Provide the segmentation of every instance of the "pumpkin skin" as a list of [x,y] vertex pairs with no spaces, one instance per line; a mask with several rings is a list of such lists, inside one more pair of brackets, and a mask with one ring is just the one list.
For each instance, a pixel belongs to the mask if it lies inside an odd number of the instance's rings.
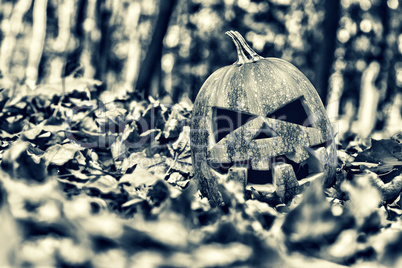
[[233,179],[240,181],[246,190],[251,187],[264,194],[276,193],[284,203],[289,203],[295,195],[313,180],[321,180],[325,187],[331,186],[334,181],[336,162],[336,152],[333,131],[323,105],[315,88],[303,74],[289,62],[276,58],[264,58],[255,53],[238,32],[231,31],[226,33],[234,40],[237,50],[239,60],[232,65],[221,68],[210,75],[201,88],[194,103],[190,136],[194,176],[199,185],[201,192],[216,204],[221,205],[228,202],[221,182]]

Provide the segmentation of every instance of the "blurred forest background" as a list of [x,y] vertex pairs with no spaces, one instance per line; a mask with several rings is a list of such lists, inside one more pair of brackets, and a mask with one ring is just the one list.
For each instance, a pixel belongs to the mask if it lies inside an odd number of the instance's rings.
[[125,95],[160,98],[167,103],[175,103],[184,95],[193,100],[205,79],[216,69],[234,62],[237,56],[231,39],[224,34],[227,30],[238,30],[261,56],[282,58],[296,65],[314,84],[327,107],[330,118],[335,119],[339,137],[346,140],[356,134],[365,139],[374,134],[391,135],[402,130],[401,108],[402,104],[402,1],[397,0],[167,0],[0,0],[0,69],[2,74],[0,88],[6,88],[11,83],[24,83],[33,89],[35,85],[61,83],[61,78],[71,75],[97,79],[103,82],[97,94],[110,95]]

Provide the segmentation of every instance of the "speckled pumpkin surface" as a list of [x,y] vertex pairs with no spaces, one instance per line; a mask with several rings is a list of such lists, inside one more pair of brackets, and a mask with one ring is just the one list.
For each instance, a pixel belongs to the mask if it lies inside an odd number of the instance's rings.
[[233,40],[237,49],[238,61],[215,72],[206,80],[199,92],[194,105],[191,129],[191,145],[195,178],[198,182],[202,193],[219,205],[226,202],[218,181],[233,179],[241,181],[247,189],[252,188],[263,193],[276,193],[284,203],[288,203],[307,184],[312,180],[321,179],[324,186],[329,186],[333,183],[336,161],[336,152],[333,140],[333,131],[320,98],[313,85],[297,68],[287,61],[275,58],[262,58],[251,49],[238,32],[231,31],[227,33]]

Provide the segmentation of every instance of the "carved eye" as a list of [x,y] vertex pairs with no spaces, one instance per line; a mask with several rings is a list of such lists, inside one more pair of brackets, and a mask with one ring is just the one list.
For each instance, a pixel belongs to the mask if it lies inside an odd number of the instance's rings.
[[268,115],[267,117],[274,119],[285,121],[287,122],[305,126],[308,127],[312,127],[311,123],[310,123],[308,114],[307,114],[302,102],[301,98],[299,98],[295,100],[278,109],[274,112]]
[[218,142],[230,133],[236,129],[242,126],[248,122],[256,118],[258,116],[235,111],[219,108],[215,108],[215,137],[216,142]]
[[[215,107],[214,110],[214,120],[215,126],[214,130],[216,143],[218,142],[230,133],[258,116],[236,111]],[[309,117],[302,103],[302,98],[299,98],[283,106],[267,116],[269,118],[280,120],[308,127],[312,127]],[[262,139],[275,137],[276,133],[265,123],[254,139]]]

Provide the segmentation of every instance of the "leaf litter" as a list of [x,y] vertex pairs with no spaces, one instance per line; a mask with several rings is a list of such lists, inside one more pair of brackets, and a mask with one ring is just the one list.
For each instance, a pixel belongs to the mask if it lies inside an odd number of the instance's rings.
[[216,207],[200,194],[192,177],[192,167],[189,138],[192,104],[186,97],[174,105],[167,106],[152,98],[146,101],[117,98],[112,102],[106,103],[91,98],[100,81],[69,77],[63,88],[58,85],[41,85],[33,92],[28,92],[24,85],[1,89],[0,94],[0,128],[1,182],[0,210],[2,221],[1,240],[11,242],[0,248],[0,264],[13,266],[88,267],[343,267],[399,267],[402,263],[400,240],[402,236],[401,211],[402,168],[401,139],[399,134],[385,140],[373,141],[369,147],[355,142],[338,149],[337,181],[333,187],[325,190],[315,183],[311,184],[288,205],[281,204],[272,196],[262,196],[257,191],[245,196],[242,187],[234,181],[219,183],[219,187],[226,189],[230,202],[226,206]]

